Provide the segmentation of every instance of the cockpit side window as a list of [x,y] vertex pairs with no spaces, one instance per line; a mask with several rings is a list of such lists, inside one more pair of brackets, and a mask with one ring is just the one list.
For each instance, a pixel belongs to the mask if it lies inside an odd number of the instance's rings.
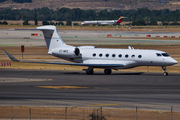
[[159,53],[156,53],[156,54],[158,57],[163,56]]
[[170,56],[166,53],[160,53],[164,56],[162,57],[168,57]]

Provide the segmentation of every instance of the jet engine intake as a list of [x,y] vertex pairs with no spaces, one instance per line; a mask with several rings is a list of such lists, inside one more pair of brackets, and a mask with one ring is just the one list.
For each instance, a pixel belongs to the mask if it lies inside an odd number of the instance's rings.
[[80,52],[79,48],[76,47],[74,51],[74,53],[75,57],[79,57],[80,53]]

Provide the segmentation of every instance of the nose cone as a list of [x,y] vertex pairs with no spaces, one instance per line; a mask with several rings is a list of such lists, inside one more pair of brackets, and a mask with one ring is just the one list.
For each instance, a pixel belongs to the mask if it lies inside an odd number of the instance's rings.
[[165,62],[169,65],[174,65],[178,63],[175,59],[172,58],[167,61]]
[[177,64],[178,63],[175,59],[173,62],[173,64]]

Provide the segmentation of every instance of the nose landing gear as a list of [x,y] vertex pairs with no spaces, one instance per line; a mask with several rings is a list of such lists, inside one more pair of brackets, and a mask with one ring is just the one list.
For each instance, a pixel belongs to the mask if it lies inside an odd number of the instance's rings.
[[166,69],[166,66],[162,66],[162,68],[164,71],[163,75],[166,76],[168,76],[168,73]]

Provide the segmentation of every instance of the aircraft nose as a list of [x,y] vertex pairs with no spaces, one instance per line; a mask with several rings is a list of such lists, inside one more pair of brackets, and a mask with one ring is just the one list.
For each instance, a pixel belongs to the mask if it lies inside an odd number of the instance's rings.
[[173,65],[178,63],[176,60],[172,59],[172,60],[169,62]]
[[174,65],[178,63],[175,59],[171,58],[169,58],[165,60],[166,64],[167,65],[171,65],[169,66]]
[[174,64],[177,64],[178,63],[175,59],[174,62]]

